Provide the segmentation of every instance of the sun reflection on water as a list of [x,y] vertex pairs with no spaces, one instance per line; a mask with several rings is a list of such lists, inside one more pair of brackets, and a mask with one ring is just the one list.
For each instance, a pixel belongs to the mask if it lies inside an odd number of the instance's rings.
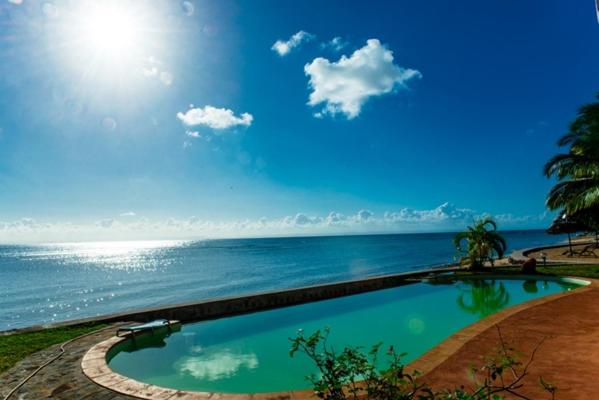
[[52,259],[64,266],[74,265],[97,266],[114,269],[127,270],[131,269],[138,270],[153,270],[166,267],[171,264],[172,260],[157,256],[162,255],[167,252],[185,245],[186,241],[167,240],[169,241],[125,241],[103,242],[68,243],[49,244],[27,253],[27,257],[41,259]]

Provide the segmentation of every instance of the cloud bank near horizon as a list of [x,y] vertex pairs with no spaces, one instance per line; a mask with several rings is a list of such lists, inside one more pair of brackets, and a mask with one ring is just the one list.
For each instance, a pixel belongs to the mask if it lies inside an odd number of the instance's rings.
[[[109,240],[193,239],[214,238],[237,238],[263,236],[315,235],[362,233],[388,233],[427,232],[461,230],[478,218],[487,214],[464,208],[459,208],[449,203],[445,203],[435,208],[426,210],[406,208],[395,211],[389,211],[379,214],[364,209],[352,214],[344,214],[333,210],[326,215],[314,215],[299,213],[278,218],[267,218],[226,221],[211,221],[196,217],[182,218],[172,218],[154,221],[142,216],[138,216],[133,212],[122,213],[118,217],[104,219],[89,223],[49,222],[39,222],[29,217],[10,222],[0,222],[0,243],[30,243]],[[546,225],[551,220],[547,212],[539,215],[516,216],[511,214],[494,215],[501,229],[516,229],[526,227]]]

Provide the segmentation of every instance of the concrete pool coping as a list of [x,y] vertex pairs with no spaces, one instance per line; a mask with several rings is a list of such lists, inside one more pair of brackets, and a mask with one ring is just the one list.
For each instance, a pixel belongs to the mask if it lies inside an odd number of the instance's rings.
[[[258,399],[262,400],[271,399],[315,399],[314,391],[308,389],[291,391],[264,393],[228,393],[187,391],[167,388],[137,381],[112,371],[108,365],[107,359],[111,350],[130,338],[115,336],[99,343],[90,348],[83,358],[81,364],[82,371],[86,376],[98,385],[118,393],[143,399],[188,399],[241,400]],[[406,366],[407,370],[418,370],[423,375],[433,370],[461,348],[465,343],[503,320],[524,310],[559,299],[572,294],[595,289],[599,286],[599,281],[591,278],[542,276],[536,275],[495,274],[481,273],[463,277],[522,280],[532,279],[539,280],[563,281],[582,285],[574,291],[568,291],[545,296],[512,306],[493,314],[470,325],[453,334]]]

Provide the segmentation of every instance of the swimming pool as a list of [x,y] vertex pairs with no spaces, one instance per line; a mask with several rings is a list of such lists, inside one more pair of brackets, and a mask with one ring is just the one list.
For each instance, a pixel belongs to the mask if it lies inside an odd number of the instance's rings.
[[348,345],[369,347],[379,342],[394,346],[398,351],[407,353],[404,359],[406,363],[418,357],[463,327],[509,306],[547,295],[571,290],[581,285],[582,281],[563,279],[520,279],[472,277],[458,280],[453,279],[416,283],[400,287],[238,316],[184,325],[181,330],[166,337],[156,336],[121,343],[109,352],[108,363],[113,371],[142,382],[179,390],[237,393],[252,393],[294,390],[309,387],[305,376],[314,371],[314,365],[302,354],[289,357],[290,338],[295,337],[301,328],[307,335],[318,329],[330,327],[329,343],[339,350]]

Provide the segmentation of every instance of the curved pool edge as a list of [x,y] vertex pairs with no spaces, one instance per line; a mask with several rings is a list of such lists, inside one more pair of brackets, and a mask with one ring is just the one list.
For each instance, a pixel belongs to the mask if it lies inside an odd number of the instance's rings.
[[[81,363],[81,367],[84,375],[97,384],[112,391],[122,394],[148,400],[172,400],[176,399],[195,400],[203,399],[220,400],[248,400],[252,399],[261,400],[285,400],[315,399],[314,393],[311,389],[278,392],[260,393],[231,393],[187,391],[162,387],[138,381],[115,372],[109,367],[107,361],[110,351],[130,338],[114,336],[91,347],[84,356]],[[552,294],[511,306],[462,328],[413,361],[407,364],[406,369],[411,370],[417,370],[423,375],[430,372],[459,350],[467,342],[511,316],[528,309],[557,300],[563,297],[599,288],[599,280],[590,278],[571,276],[557,277],[545,275],[544,280],[563,281],[577,284],[582,286],[575,290]],[[518,275],[486,274],[475,274],[470,277],[505,279],[539,279],[539,275]]]
[[[498,312],[488,316],[465,327],[443,340],[443,341],[413,361],[407,364],[406,368],[409,370],[418,370],[423,376],[433,370],[461,348],[467,342],[506,319],[525,310],[560,299],[567,296],[599,288],[599,280],[591,278],[578,277],[574,276],[566,276],[562,277],[548,277],[552,280],[556,281],[560,280],[581,285],[581,286],[574,291],[568,291],[545,296],[508,307]],[[536,275],[518,275],[511,278],[522,278],[533,277]],[[493,275],[493,277],[502,278],[507,277],[502,275]]]

